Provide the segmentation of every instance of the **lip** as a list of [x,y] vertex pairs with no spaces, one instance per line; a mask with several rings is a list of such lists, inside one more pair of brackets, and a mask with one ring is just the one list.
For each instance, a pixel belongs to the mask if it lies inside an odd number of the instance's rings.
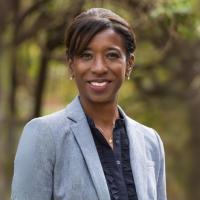
[[95,92],[104,92],[107,88],[111,82],[110,80],[100,79],[96,79],[98,80],[93,80],[87,81],[88,84],[90,89]]

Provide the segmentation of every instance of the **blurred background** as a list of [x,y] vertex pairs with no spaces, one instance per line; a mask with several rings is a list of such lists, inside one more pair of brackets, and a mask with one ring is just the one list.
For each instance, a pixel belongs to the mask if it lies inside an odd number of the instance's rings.
[[18,141],[24,125],[29,119],[56,111],[64,107],[76,96],[77,92],[74,82],[69,80],[68,70],[65,61],[64,34],[65,28],[75,16],[85,9],[93,7],[102,7],[111,9],[127,19],[133,27],[136,35],[137,43],[137,49],[135,53],[136,60],[135,67],[130,80],[125,82],[120,92],[119,99],[120,104],[129,116],[140,122],[152,127],[158,131],[163,140],[166,154],[168,200],[200,200],[200,194],[200,11],[200,0],[194,0],[72,0],[0,0],[0,200],[8,200],[10,196],[10,189],[13,172],[13,163]]

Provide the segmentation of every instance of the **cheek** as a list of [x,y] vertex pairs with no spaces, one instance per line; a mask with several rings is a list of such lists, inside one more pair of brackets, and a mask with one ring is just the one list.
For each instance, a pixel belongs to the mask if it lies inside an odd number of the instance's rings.
[[118,71],[118,73],[121,77],[123,80],[125,78],[126,70],[126,66],[121,67]]
[[72,68],[73,76],[74,74],[75,79],[79,79],[83,76],[84,72],[83,67],[80,66],[82,65],[74,65]]
[[127,68],[126,64],[124,62],[120,62],[118,63],[113,64],[115,65],[110,64],[112,72],[117,76],[120,77],[121,75],[121,77],[125,76],[126,72],[126,68]]

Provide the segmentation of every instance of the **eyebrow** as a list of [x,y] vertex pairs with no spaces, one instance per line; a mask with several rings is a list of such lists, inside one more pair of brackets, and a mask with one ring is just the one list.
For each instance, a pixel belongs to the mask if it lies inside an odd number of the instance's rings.
[[115,47],[110,47],[106,49],[111,50],[116,50],[122,52],[120,51],[124,51],[122,49],[114,46]]
[[[113,50],[120,51],[120,52],[124,50],[116,46],[113,46],[111,47],[106,48],[106,50]],[[90,47],[88,47],[83,50],[83,51],[92,50]]]

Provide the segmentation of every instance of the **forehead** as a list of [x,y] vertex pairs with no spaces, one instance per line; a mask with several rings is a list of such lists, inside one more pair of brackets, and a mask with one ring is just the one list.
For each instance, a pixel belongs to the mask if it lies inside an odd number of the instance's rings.
[[117,48],[121,50],[125,51],[125,46],[124,41],[121,35],[114,30],[110,28],[108,29],[106,29],[95,34],[94,36],[89,43],[87,47],[88,48],[103,48],[101,47],[110,48]]

